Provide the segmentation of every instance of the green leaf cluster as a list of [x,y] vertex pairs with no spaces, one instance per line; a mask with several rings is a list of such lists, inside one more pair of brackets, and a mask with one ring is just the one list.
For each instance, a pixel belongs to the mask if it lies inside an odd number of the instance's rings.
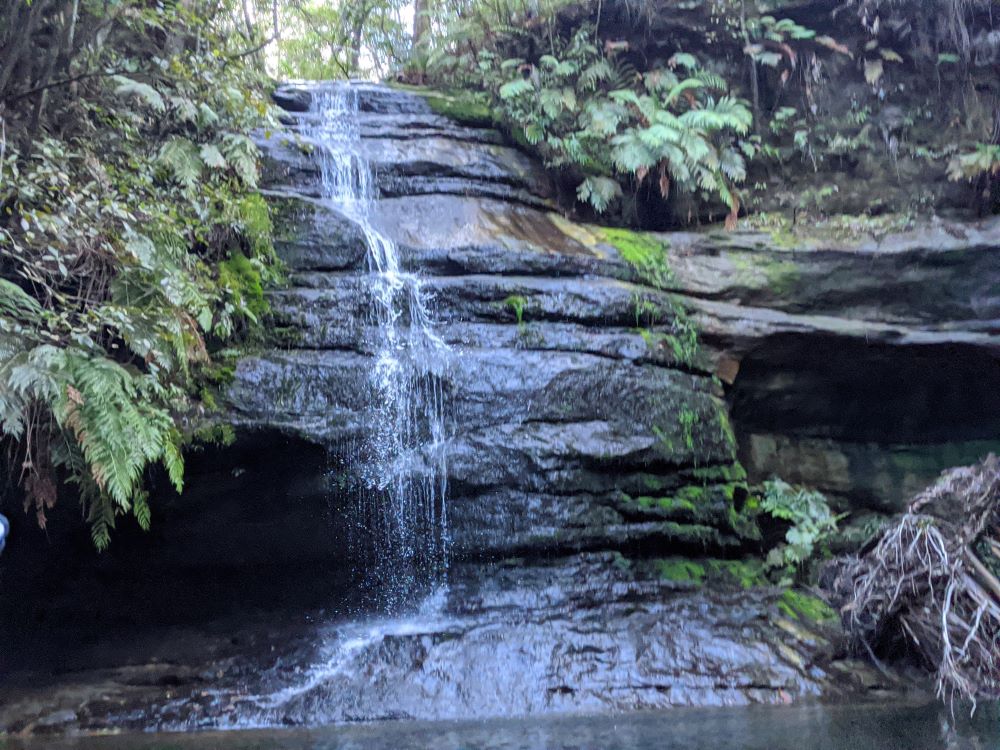
[[954,156],[948,164],[948,176],[952,181],[969,180],[975,180],[982,177],[993,178],[1000,176],[1000,145],[979,143],[965,153]]
[[740,140],[748,136],[753,118],[745,101],[728,95],[725,80],[700,66],[692,54],[676,53],[664,66],[641,72],[595,45],[593,29],[582,27],[566,40],[555,40],[552,53],[540,55],[537,59],[513,58],[500,61],[488,52],[480,53],[480,67],[486,87],[493,93],[495,110],[518,139],[541,154],[549,167],[566,169],[581,175],[576,197],[599,213],[607,211],[622,195],[625,188],[651,181],[664,199],[674,190],[702,196],[705,200],[721,200],[735,217],[740,205],[736,187],[746,179],[745,156],[750,153]]
[[798,573],[817,555],[827,550],[828,541],[837,532],[837,523],[843,517],[833,514],[823,493],[795,487],[779,479],[774,479],[764,483],[763,493],[759,507],[774,518],[789,523],[784,542],[771,549],[766,559],[766,566],[781,573],[782,585],[789,585]]

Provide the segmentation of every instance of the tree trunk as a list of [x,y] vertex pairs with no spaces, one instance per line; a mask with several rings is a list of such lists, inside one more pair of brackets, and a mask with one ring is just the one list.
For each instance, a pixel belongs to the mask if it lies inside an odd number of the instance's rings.
[[419,48],[424,41],[429,29],[428,0],[415,0],[414,5],[413,34],[413,45],[414,49]]
[[364,19],[360,18],[354,25],[351,31],[349,67],[352,75],[357,73],[359,64],[361,43],[364,27]]

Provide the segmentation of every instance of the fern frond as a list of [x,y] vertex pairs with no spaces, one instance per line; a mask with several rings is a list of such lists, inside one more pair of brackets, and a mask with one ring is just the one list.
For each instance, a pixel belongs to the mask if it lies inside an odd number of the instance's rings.
[[172,178],[185,187],[193,188],[201,177],[202,163],[197,146],[187,138],[176,137],[166,142],[161,148],[158,157],[158,162]]
[[113,80],[118,84],[115,90],[116,94],[123,97],[134,96],[157,112],[165,111],[166,105],[162,96],[151,85],[134,80],[122,75],[114,75]]
[[701,88],[705,85],[702,81],[696,78],[688,78],[674,85],[663,101],[664,106],[668,106],[672,104],[686,91]]

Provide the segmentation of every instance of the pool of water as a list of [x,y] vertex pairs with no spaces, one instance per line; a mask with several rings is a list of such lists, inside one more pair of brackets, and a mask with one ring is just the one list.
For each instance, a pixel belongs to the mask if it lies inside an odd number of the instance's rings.
[[981,707],[971,719],[966,709],[953,716],[938,705],[910,706],[863,704],[859,705],[729,709],[678,709],[667,712],[595,717],[569,717],[469,722],[393,722],[300,729],[163,734],[119,735],[57,739],[9,740],[3,750],[269,750],[404,750],[430,748],[437,750],[904,750],[944,750],[1000,748],[1000,711],[997,706]]

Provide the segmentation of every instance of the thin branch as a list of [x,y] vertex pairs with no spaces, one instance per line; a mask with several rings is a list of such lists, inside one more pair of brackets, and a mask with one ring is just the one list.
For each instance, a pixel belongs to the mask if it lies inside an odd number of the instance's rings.
[[983,564],[971,550],[967,546],[966,553],[968,558],[980,583],[988,589],[999,602],[1000,600],[1000,582]]
[[92,78],[109,77],[118,75],[122,72],[118,70],[109,71],[90,72],[38,86],[28,90],[14,94],[5,98],[3,102],[7,103],[16,101],[50,89],[68,85],[79,81]]
[[250,56],[262,50],[277,39],[276,35],[272,35],[261,43],[253,47],[235,54],[226,57],[224,61],[228,62],[235,61],[245,57]]

